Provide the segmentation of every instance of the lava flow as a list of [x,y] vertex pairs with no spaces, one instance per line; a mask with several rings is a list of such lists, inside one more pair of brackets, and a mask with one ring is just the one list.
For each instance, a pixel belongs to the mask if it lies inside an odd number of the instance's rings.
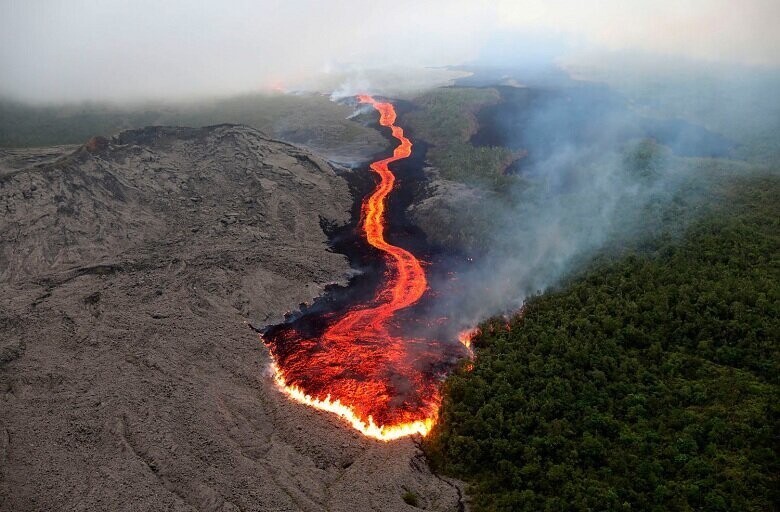
[[369,167],[380,179],[362,205],[361,230],[367,242],[380,252],[385,262],[385,271],[375,296],[364,304],[351,305],[343,310],[322,314],[318,321],[325,327],[314,335],[289,323],[269,329],[262,337],[271,350],[276,383],[289,397],[313,407],[337,414],[365,435],[382,440],[389,440],[413,434],[425,435],[434,424],[440,403],[439,384],[443,368],[451,357],[451,350],[432,340],[401,334],[403,326],[396,313],[417,303],[427,290],[426,276],[420,261],[409,251],[386,241],[386,199],[395,186],[395,176],[389,167],[391,163],[410,157],[413,145],[396,123],[396,112],[392,103],[376,101],[372,96],[361,95],[358,102],[372,105],[380,114],[379,125],[390,128],[392,136],[399,142],[390,157],[373,162]]

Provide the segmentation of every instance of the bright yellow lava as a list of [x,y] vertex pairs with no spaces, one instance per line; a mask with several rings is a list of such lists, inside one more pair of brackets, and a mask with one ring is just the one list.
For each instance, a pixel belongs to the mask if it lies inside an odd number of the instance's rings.
[[382,441],[389,441],[416,434],[424,436],[430,431],[436,421],[432,417],[408,423],[387,426],[383,425],[377,426],[369,415],[368,424],[360,419],[351,407],[343,404],[338,400],[332,401],[329,396],[322,400],[307,394],[296,386],[287,384],[283,374],[276,364],[272,362],[271,367],[274,373],[274,380],[280,390],[294,400],[317,409],[336,414],[364,435]]

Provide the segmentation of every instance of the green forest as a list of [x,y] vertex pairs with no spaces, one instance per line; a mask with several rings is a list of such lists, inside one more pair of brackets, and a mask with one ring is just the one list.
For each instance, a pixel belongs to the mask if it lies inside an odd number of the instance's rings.
[[768,511],[780,504],[778,459],[780,379],[780,177],[773,174],[731,179],[712,193],[708,203],[682,233],[655,233],[653,240],[637,241],[619,251],[606,251],[560,286],[528,300],[522,312],[511,319],[497,318],[483,324],[474,342],[476,358],[473,364],[465,362],[446,382],[440,422],[422,444],[436,471],[466,480],[474,511],[646,510],[661,511]]
[[500,98],[497,90],[490,88],[486,89],[447,87],[433,90],[414,98],[413,103],[417,109],[404,116],[403,120],[413,131],[414,135],[432,144],[427,156],[444,178],[469,184],[499,190],[513,180],[503,173],[514,158],[510,150],[501,146],[477,147],[471,144],[469,140],[479,126],[474,114],[482,107],[498,102]]

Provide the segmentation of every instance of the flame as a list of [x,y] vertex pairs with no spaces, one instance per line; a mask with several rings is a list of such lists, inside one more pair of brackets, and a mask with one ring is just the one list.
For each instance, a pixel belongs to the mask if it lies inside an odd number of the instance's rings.
[[467,329],[460,332],[457,337],[458,341],[465,347],[468,353],[469,361],[465,362],[463,366],[465,371],[470,372],[474,370],[474,358],[475,356],[473,348],[473,338],[477,336],[481,333],[481,329],[478,326],[473,328]]
[[473,338],[480,334],[480,327],[475,327],[473,328],[464,330],[459,333],[457,338],[460,343],[468,350],[470,358],[474,359],[473,358],[474,354],[473,351],[472,342]]
[[479,332],[478,328],[471,328],[473,329],[468,329],[460,332],[457,337],[458,341],[466,347],[470,349],[472,344],[472,340],[475,335]]
[[[299,332],[290,324],[268,332],[263,338],[270,348],[276,384],[288,396],[299,402],[337,415],[366,436],[385,441],[415,434],[426,435],[435,423],[441,401],[438,374],[431,369],[446,359],[442,346],[430,341],[399,336],[395,313],[417,303],[426,292],[428,286],[422,263],[410,252],[385,240],[386,221],[385,217],[386,199],[395,186],[395,176],[389,167],[391,163],[410,157],[413,143],[404,135],[404,130],[395,124],[396,112],[392,103],[378,101],[367,95],[359,95],[358,102],[373,105],[380,115],[380,125],[390,128],[392,136],[399,142],[391,156],[371,163],[370,168],[380,179],[362,206],[361,228],[368,243],[382,253],[386,263],[384,280],[372,300],[365,304],[358,304],[339,314],[324,314],[320,319],[326,326],[320,335],[314,336]],[[430,347],[437,347],[439,352],[432,351]]]

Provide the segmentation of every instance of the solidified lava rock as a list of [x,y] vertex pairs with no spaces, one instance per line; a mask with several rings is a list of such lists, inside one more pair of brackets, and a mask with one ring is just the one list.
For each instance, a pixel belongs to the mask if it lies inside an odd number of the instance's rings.
[[252,128],[226,125],[199,129],[160,127],[129,131],[109,139],[95,138],[82,147],[30,149],[0,153],[0,510],[370,510],[380,504],[383,510],[406,510],[401,489],[412,489],[429,510],[457,510],[456,488],[409,464],[418,452],[411,439],[387,445],[367,440],[326,415],[287,400],[268,379],[266,352],[259,339],[244,323],[249,318],[260,324],[281,321],[284,313],[318,295],[327,283],[342,282],[349,269],[345,257],[330,250],[320,222],[338,225],[348,222],[353,199],[331,166],[310,152],[267,138]]

